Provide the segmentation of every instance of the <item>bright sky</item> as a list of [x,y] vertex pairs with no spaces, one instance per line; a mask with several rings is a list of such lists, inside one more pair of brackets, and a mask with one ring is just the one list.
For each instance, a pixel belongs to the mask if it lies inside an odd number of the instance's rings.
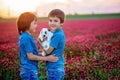
[[120,0],[0,0],[0,17],[16,17],[22,13],[23,12],[29,11],[34,12],[39,16],[48,16],[46,15],[50,12],[49,11],[55,8],[57,8],[61,9],[67,14],[72,14],[76,13],[83,14],[100,13],[120,13]]

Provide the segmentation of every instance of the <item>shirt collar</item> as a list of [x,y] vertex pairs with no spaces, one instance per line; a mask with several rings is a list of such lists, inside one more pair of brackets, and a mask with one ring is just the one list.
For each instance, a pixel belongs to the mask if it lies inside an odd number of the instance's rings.
[[55,32],[61,31],[61,28],[58,28]]
[[27,34],[26,35],[32,36],[32,35],[25,31],[26,32],[21,33],[23,34]]

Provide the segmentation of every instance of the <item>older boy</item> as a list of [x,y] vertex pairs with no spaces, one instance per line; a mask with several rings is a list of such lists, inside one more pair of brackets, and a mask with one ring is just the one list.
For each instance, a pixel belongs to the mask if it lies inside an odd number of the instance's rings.
[[47,61],[46,63],[47,73],[48,80],[63,80],[65,72],[64,69],[64,60],[63,56],[65,44],[66,41],[64,33],[62,29],[62,24],[63,26],[65,16],[64,12],[59,9],[55,9],[51,11],[48,15],[48,17],[49,21],[48,21],[50,29],[53,33],[53,36],[52,36],[49,49],[46,51],[44,50],[46,54],[52,54],[58,57],[60,59],[56,62],[51,62]]

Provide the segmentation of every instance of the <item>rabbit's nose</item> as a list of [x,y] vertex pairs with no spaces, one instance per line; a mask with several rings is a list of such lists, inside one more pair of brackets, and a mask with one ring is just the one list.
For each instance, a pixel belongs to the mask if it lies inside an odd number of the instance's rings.
[[42,36],[45,37],[45,35]]

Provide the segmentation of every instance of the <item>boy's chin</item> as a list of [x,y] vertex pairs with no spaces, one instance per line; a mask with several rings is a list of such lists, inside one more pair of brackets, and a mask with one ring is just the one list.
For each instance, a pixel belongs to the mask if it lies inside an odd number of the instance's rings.
[[53,29],[49,29],[52,31],[50,32],[55,32],[55,30]]
[[31,32],[33,33],[37,32],[35,31]]
[[29,31],[30,35],[31,34],[35,33],[33,31]]
[[35,33],[36,31],[37,30],[33,31],[30,33]]
[[55,32],[55,30],[51,30],[51,32]]

